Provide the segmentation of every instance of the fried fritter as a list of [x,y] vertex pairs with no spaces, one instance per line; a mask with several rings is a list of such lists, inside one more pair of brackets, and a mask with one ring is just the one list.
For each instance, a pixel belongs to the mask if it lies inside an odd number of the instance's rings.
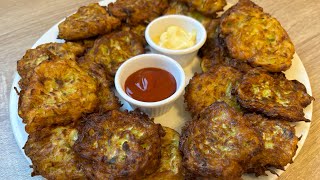
[[228,179],[233,179],[240,178],[245,169],[245,165],[261,148],[261,141],[257,133],[243,116],[243,115],[223,102],[215,102],[204,110],[199,117],[188,122],[186,126],[182,129],[182,133],[180,141],[180,149],[183,154],[183,166],[195,176],[198,177]]
[[235,96],[231,93],[236,84],[241,80],[242,74],[238,71],[232,67],[220,66],[216,66],[207,72],[199,74],[195,74],[186,87],[185,93],[184,97],[187,104],[187,110],[191,112],[192,116],[196,116],[205,108],[209,106],[213,103],[217,101],[224,101],[231,106],[240,109]]
[[[221,60],[218,53],[214,52],[213,52],[213,56],[206,56],[201,59],[200,65],[203,72],[207,72],[208,71],[215,66],[220,65],[229,66],[234,68],[243,73],[245,73],[252,69],[253,67],[248,64],[244,62],[241,62],[235,59],[233,59],[226,57],[221,57]],[[212,50],[214,51],[216,50]]]
[[174,14],[179,14],[188,15],[190,10],[191,9],[187,6],[188,5],[184,3],[179,1],[180,0],[170,0],[168,7],[164,12],[163,14],[165,15]]
[[289,121],[309,121],[304,116],[303,108],[310,104],[314,98],[308,94],[307,94],[305,86],[299,82],[295,80],[287,80],[283,73],[268,73],[267,71],[260,68],[256,68],[251,70],[246,74],[244,76],[236,90],[237,98],[240,104],[247,109],[262,113],[266,115],[266,116],[283,119]]
[[182,156],[181,152],[179,150],[179,143],[180,137],[179,133],[172,129],[167,127],[163,127],[164,130],[166,134],[165,136],[161,138],[161,156],[160,165],[157,171],[152,174],[145,179],[152,180],[180,180],[184,179],[183,177]]
[[70,59],[74,59],[74,60],[78,57],[82,56],[84,53],[85,49],[81,44],[72,42],[68,42],[64,43],[48,43],[40,45],[35,49],[44,49],[48,50],[53,54],[59,57],[60,58]]
[[78,58],[78,62],[81,68],[85,71],[92,77],[95,79],[98,84],[97,97],[99,102],[95,112],[107,112],[105,111],[120,109],[121,105],[118,98],[114,93],[112,89],[113,82],[110,81],[102,65],[98,64],[96,64],[93,62],[85,61],[84,57]]
[[97,108],[96,107],[96,112],[106,112],[110,110],[116,110],[120,108],[121,106],[121,105],[117,96],[116,97],[112,89],[112,85],[109,81],[105,81],[101,79],[97,79],[99,85],[98,88],[97,97],[99,101],[99,104]]
[[145,39],[145,34],[146,26],[145,24],[141,24],[133,26],[130,26],[126,24],[122,26],[121,29],[122,31],[126,31],[134,33],[140,38],[144,45],[144,46],[148,44],[147,43]]
[[91,179],[128,179],[130,176],[130,179],[140,178],[146,175],[153,173],[159,166],[161,154],[161,137],[165,135],[161,125],[155,123],[149,119],[147,115],[143,114],[138,111],[130,112],[122,112],[115,110],[102,114],[92,114],[84,118],[84,123],[79,128],[79,137],[74,146],[74,150],[81,159],[81,164],[87,177]]
[[85,47],[85,48],[87,51],[91,49],[94,45],[94,43],[96,39],[97,38],[88,38],[90,39],[86,39],[82,40],[82,46]]
[[58,38],[69,40],[79,40],[105,34],[120,26],[121,23],[119,19],[109,15],[105,7],[101,6],[97,3],[93,3],[86,6],[80,7],[76,13],[66,18],[66,20],[59,24],[59,33]]
[[113,85],[113,82],[111,82],[104,69],[102,65],[91,62],[85,60],[84,57],[82,57],[78,59],[78,63],[83,70],[87,72],[90,76],[94,78],[98,84],[97,97],[99,102],[95,112],[106,112],[110,110],[114,110],[118,109],[122,106],[121,105],[118,98],[114,93],[112,89]]
[[31,133],[39,130],[44,127],[55,125],[65,125],[75,121],[84,113],[89,113],[94,111],[97,105],[98,101],[96,93],[97,93],[97,84],[95,80],[79,67],[75,61],[71,59],[61,59],[57,58],[49,61],[44,61],[34,69],[34,73],[30,79],[30,83],[26,89],[20,92],[19,105],[18,112],[24,123],[26,123],[26,132]]
[[253,67],[248,64],[249,63],[239,61],[235,59],[228,57],[228,55],[225,51],[223,46],[219,44],[217,39],[207,39],[207,40],[205,44],[202,48],[199,53],[200,56],[202,56],[200,64],[201,68],[203,72],[207,72],[208,71],[215,66],[220,65],[229,66],[234,68],[243,73],[245,73],[252,69]]
[[195,9],[200,12],[207,15],[215,16],[216,14],[216,12],[222,11],[224,7],[226,4],[226,0],[179,0],[186,3],[190,6],[190,7]]
[[106,73],[109,77],[109,80],[113,78],[119,66],[125,61],[131,57],[145,52],[144,48],[143,43],[139,37],[134,33],[126,31],[117,31],[119,32],[114,32],[107,35],[103,36],[95,41],[94,45],[85,56],[82,62],[80,62],[80,66],[85,69],[95,69],[96,72],[101,71],[105,71],[102,73],[96,73],[101,75]]
[[294,46],[288,35],[279,22],[268,14],[263,12],[263,9],[249,0],[240,0],[236,5],[232,7],[222,15],[220,24],[221,30],[220,36],[225,40],[226,45],[231,57],[241,61],[248,62],[255,67],[260,66],[269,71],[276,72],[284,71],[290,68],[292,59],[295,52]]
[[259,132],[263,140],[263,148],[257,155],[252,158],[248,164],[248,168],[247,172],[254,173],[258,176],[261,175],[266,175],[265,172],[269,167],[274,167],[279,169],[283,169],[288,163],[292,163],[292,159],[295,154],[298,147],[297,145],[299,138],[295,136],[295,130],[294,126],[287,122],[281,120],[264,118],[260,115],[254,114],[246,114],[245,116],[256,130]]
[[184,15],[189,16],[197,20],[202,23],[206,30],[208,35],[206,36],[208,37],[212,36],[215,31],[217,25],[218,25],[217,20],[210,16],[207,16],[193,9],[188,7],[185,3],[181,2],[178,0],[171,0],[168,8],[165,10],[164,15],[175,14],[180,14]]
[[110,14],[122,20],[128,24],[133,25],[139,24],[142,23],[148,23],[162,14],[165,9],[167,8],[168,4],[168,0],[117,0],[117,1],[108,5],[108,9]]
[[96,37],[94,37],[90,38],[81,40],[72,41],[68,41],[66,42],[71,42],[76,43],[80,45],[85,49],[85,53],[92,48],[96,39]]
[[48,60],[53,59],[57,56],[60,58],[71,59],[75,59],[80,56],[83,55],[84,51],[84,47],[77,43],[68,42],[66,43],[48,43],[40,45],[34,49],[31,49],[27,50],[25,55],[17,63],[17,70],[22,79],[19,82],[20,87],[23,89],[29,84],[29,78],[32,76],[34,68],[44,61]]
[[77,139],[78,137],[78,131],[71,126],[59,126],[54,128],[45,128],[35,133],[30,134],[24,148],[26,155],[32,160],[32,164],[33,170],[32,176],[40,175],[47,179],[51,180],[56,179],[86,179],[83,172],[77,164],[77,161],[72,147]]
[[[219,37],[219,27],[215,25],[215,33],[212,34],[211,37],[208,37],[204,45],[200,50],[198,54],[201,58],[201,68],[203,72],[207,72],[208,71],[213,67],[217,65],[221,65],[228,66],[232,67],[244,73],[245,73],[251,69],[252,69],[252,65],[251,67],[247,62],[237,60],[230,57],[229,56],[225,47],[222,40]],[[219,20],[215,20],[217,21],[219,24]]]

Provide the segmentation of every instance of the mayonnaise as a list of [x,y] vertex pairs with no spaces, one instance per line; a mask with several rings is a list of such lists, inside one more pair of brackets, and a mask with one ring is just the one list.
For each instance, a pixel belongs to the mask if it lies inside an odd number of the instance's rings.
[[196,42],[196,31],[188,32],[187,32],[183,29],[181,27],[175,26],[169,26],[165,32],[164,32],[159,36],[154,38],[155,43],[162,47],[169,49],[175,50],[179,50],[188,48],[193,46]]

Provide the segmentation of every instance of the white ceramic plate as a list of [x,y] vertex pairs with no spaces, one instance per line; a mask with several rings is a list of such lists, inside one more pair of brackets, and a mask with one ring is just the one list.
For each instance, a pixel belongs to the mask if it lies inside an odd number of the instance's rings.
[[[17,87],[20,91],[18,84],[20,77],[16,71],[14,78],[11,90],[10,97],[9,109],[10,113],[10,119],[12,127],[13,132],[18,145],[21,151],[25,156],[29,163],[31,164],[30,160],[25,154],[23,150],[23,146],[27,140],[28,134],[26,133],[24,127],[26,126],[22,123],[22,119],[18,115],[18,102],[19,96],[15,93],[14,87]],[[189,113],[185,111],[184,99],[181,96],[176,103],[170,111],[163,115],[155,118],[155,122],[174,129],[180,132],[182,127],[185,123],[187,121],[191,119]],[[308,76],[304,67],[300,59],[297,54],[295,54],[291,68],[285,72],[287,79],[295,79],[301,82],[305,85],[308,92],[311,96],[311,88]],[[34,48],[41,44],[45,43],[54,42],[64,42],[64,41],[56,39],[58,32],[58,26],[59,22],[51,28],[34,44],[32,48]],[[307,136],[310,127],[310,123],[300,122],[296,124],[296,134],[298,137],[302,136],[302,137],[298,144],[298,149],[295,157],[297,156],[303,145]],[[201,72],[200,64],[198,58],[195,58],[192,63],[188,66],[184,68],[186,76],[188,82],[192,77],[195,72]],[[276,179],[277,176],[267,171],[268,176],[264,176],[256,177],[251,174],[242,175],[244,179]],[[311,103],[305,110],[305,117],[311,120],[313,103]],[[124,100],[120,98],[121,102],[124,104],[122,108],[123,109],[133,110]],[[99,3],[102,5],[106,5],[110,2],[114,1],[106,0]],[[280,175],[284,171],[278,170],[275,171]],[[230,7],[230,4],[227,6]]]

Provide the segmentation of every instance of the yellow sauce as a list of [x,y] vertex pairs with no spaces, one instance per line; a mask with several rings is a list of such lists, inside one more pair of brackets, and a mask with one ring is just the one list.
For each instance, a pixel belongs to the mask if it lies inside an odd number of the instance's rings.
[[187,32],[183,29],[181,27],[175,26],[169,26],[166,31],[161,34],[160,36],[156,37],[153,39],[155,43],[164,48],[175,50],[179,50],[188,48],[193,46],[196,42],[196,31],[188,32]]

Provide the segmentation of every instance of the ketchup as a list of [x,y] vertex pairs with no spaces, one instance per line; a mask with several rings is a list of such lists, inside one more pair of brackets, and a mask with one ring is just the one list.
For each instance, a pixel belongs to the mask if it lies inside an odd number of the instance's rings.
[[133,99],[145,102],[154,102],[163,100],[169,97],[176,92],[176,81],[173,75],[166,71],[158,68],[145,68],[140,70],[139,70],[132,74],[126,79],[125,84],[125,90],[126,94],[133,98]]

